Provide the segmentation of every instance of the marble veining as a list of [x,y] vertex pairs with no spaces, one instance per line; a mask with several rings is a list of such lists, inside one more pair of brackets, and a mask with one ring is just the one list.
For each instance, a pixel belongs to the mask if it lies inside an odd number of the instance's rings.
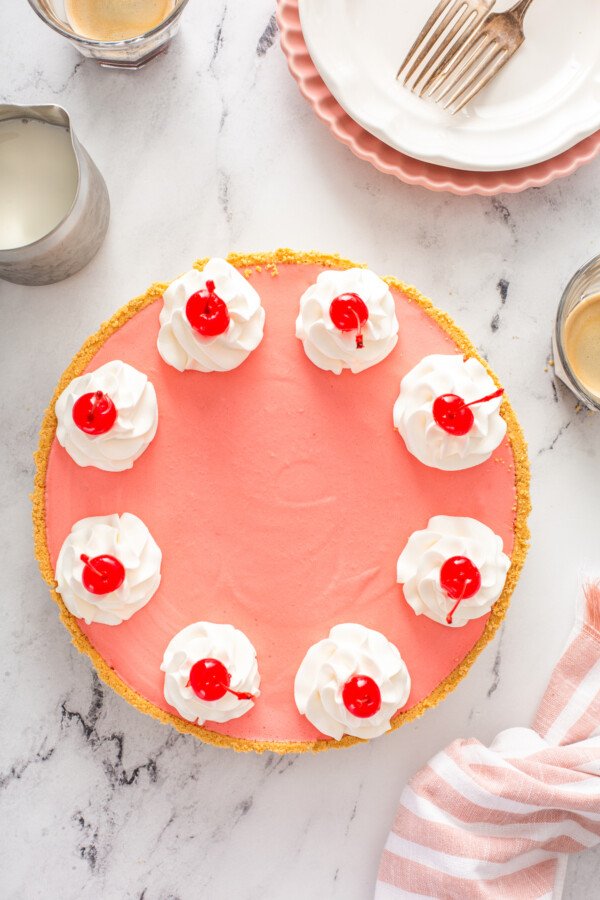
[[[44,26],[24,2],[4,4],[0,43],[4,73],[0,93],[3,102],[59,102],[70,111],[76,132],[107,180],[113,210],[107,240],[88,267],[64,283],[33,289],[0,282],[2,389],[0,401],[2,459],[0,537],[3,547],[3,626],[0,630],[2,737],[0,744],[0,815],[7,826],[0,848],[1,898],[141,900],[367,900],[371,895],[380,852],[403,783],[439,749],[455,737],[471,735],[488,742],[500,728],[529,723],[570,628],[579,570],[597,567],[598,455],[600,422],[554,379],[549,343],[558,298],[571,273],[599,250],[600,160],[547,188],[496,198],[456,198],[402,185],[374,170],[332,139],[301,97],[279,49],[272,0],[237,3],[190,1],[179,34],[167,52],[136,74],[101,70]],[[203,745],[138,714],[97,680],[88,663],[70,645],[33,560],[29,502],[38,424],[61,370],[89,333],[120,305],[156,279],[170,279],[187,269],[194,257],[279,246],[337,251],[413,283],[456,317],[501,376],[526,430],[532,461],[532,549],[502,630],[452,696],[425,717],[372,744],[316,756],[238,755]],[[600,870],[600,852],[590,852],[570,860],[565,895],[570,900],[595,896]]]
[[274,12],[269,18],[268,22],[257,43],[256,48],[256,52],[259,57],[264,56],[267,52],[275,43],[278,31],[276,16]]

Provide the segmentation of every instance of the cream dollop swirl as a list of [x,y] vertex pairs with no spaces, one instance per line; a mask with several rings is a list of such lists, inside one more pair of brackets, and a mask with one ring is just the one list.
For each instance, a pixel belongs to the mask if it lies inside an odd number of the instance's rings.
[[[239,366],[260,343],[263,337],[265,314],[257,291],[233,266],[223,259],[212,257],[201,272],[193,269],[174,281],[164,293],[157,347],[164,361],[180,371],[193,370],[202,372],[229,371]],[[221,334],[214,336],[203,336],[193,329],[186,315],[186,305],[192,295],[205,287],[208,280],[214,281],[216,295],[226,304],[230,319],[227,329]]]
[[[445,516],[431,517],[426,529],[415,532],[411,535],[397,562],[397,581],[403,585],[405,599],[417,615],[424,614],[433,620],[448,627],[461,627],[471,620],[487,614],[502,592],[511,560],[503,551],[503,540],[487,526],[473,518]],[[479,570],[481,577],[481,586],[473,597],[459,601],[450,624],[446,619],[456,602],[443,590],[440,580],[440,572],[444,563],[449,559],[456,556],[468,558]]]
[[[85,518],[75,523],[61,548],[56,565],[57,588],[67,608],[75,617],[84,619],[87,624],[94,622],[109,625],[118,625],[127,620],[148,603],[158,588],[161,580],[161,551],[144,523],[136,515],[125,513]],[[82,577],[84,565],[81,554],[92,558],[106,554],[113,556],[120,561],[125,569],[125,577],[121,586],[111,593],[100,595],[89,593],[84,586]]]
[[464,436],[451,435],[436,423],[433,416],[433,403],[441,394],[455,394],[467,403],[493,393],[498,388],[483,366],[475,357],[465,360],[461,355],[427,355],[402,378],[399,396],[394,405],[393,414],[394,425],[404,440],[409,451],[426,466],[451,471],[470,468],[486,461],[503,440],[507,429],[506,423],[500,414],[501,397],[470,407],[475,420],[470,431]]
[[[410,692],[411,680],[406,666],[397,648],[380,633],[358,624],[334,625],[328,637],[310,647],[296,674],[294,691],[297,708],[319,731],[338,740],[345,734],[365,739],[377,737],[390,729],[392,716],[405,705]],[[345,683],[355,675],[369,676],[375,681],[381,693],[381,708],[370,718],[360,718],[352,715],[344,705],[342,694]]]
[[[130,365],[119,360],[113,360],[88,373],[73,379],[58,398],[55,407],[57,419],[56,438],[78,465],[83,467],[92,466],[105,471],[118,472],[132,468],[133,464],[144,452],[156,434],[158,423],[158,408],[155,390],[147,376]],[[111,429],[104,434],[90,435],[82,431],[73,421],[73,408],[76,401],[85,394],[102,390],[112,400],[117,410],[117,418]]]
[[228,691],[218,700],[203,700],[196,695],[189,684],[191,670],[194,664],[203,659],[216,659],[224,665],[230,676],[229,687],[236,691],[259,696],[260,679],[255,649],[245,634],[229,624],[216,624],[208,622],[196,622],[186,627],[174,636],[165,650],[161,670],[165,672],[164,691],[165,700],[185,719],[202,725],[206,721],[222,723],[242,716],[255,706],[252,700],[238,698]]
[[[296,336],[302,341],[306,355],[319,368],[339,374],[346,368],[356,374],[375,365],[388,356],[397,343],[399,326],[395,310],[394,300],[387,284],[373,272],[367,269],[354,268],[345,271],[327,270],[319,274],[317,281],[306,290],[300,300],[300,310],[296,322]],[[330,307],[333,300],[344,293],[356,293],[368,308],[368,318],[362,329],[364,347],[359,349],[356,345],[356,332],[341,332],[334,324],[330,315]]]

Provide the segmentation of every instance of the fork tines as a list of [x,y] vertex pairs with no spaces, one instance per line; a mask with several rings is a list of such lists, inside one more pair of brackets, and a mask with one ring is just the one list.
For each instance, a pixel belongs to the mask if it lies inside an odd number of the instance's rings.
[[[471,48],[495,0],[441,0],[410,49],[396,76],[399,80],[404,73],[403,83],[420,96],[427,92],[432,93],[448,65],[454,58],[466,42]],[[466,63],[465,56],[460,58]]]
[[429,94],[438,102],[445,100],[442,107],[451,109],[452,115],[464,107],[499,71],[511,55],[508,49],[500,44],[493,35],[484,31],[469,41],[447,68],[442,83],[435,81],[441,73],[432,73],[432,86]]

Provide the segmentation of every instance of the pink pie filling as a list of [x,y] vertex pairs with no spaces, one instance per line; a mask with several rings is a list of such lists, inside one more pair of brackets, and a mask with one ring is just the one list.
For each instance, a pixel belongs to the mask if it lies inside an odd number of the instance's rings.
[[164,700],[161,664],[164,649],[174,634],[198,619],[232,624],[244,631],[257,649],[262,694],[249,714],[223,725],[206,725],[215,731],[245,739],[311,741],[321,736],[295,708],[293,686],[296,671],[310,645],[325,637],[335,623],[356,622],[378,630],[398,646],[413,679],[407,710],[431,693],[468,653],[483,632],[487,616],[454,630],[413,614],[395,580],[396,560],[410,534],[437,514],[476,517],[502,536],[506,553],[512,552],[515,491],[512,451],[508,440],[480,467],[452,474],[427,468],[410,455],[392,425],[392,409],[401,377],[426,354],[458,352],[453,340],[416,304],[395,291],[400,331],[398,346],[384,362],[356,376],[325,373],[310,363],[294,333],[299,297],[322,269],[317,265],[278,265],[279,275],[254,272],[250,280],[260,293],[267,315],[264,341],[239,369],[223,374],[180,373],[163,362],[156,349],[160,300],[133,317],[101,347],[89,369],[119,358],[148,374],[157,391],[160,427],[152,444],[129,472],[112,474],[77,466],[54,440],[47,475],[47,534],[53,566],[72,523],[86,516],[131,512],[144,520],[163,551],[162,584],[147,606],[120,626],[78,623],[100,654],[128,685],[159,708],[176,713]]

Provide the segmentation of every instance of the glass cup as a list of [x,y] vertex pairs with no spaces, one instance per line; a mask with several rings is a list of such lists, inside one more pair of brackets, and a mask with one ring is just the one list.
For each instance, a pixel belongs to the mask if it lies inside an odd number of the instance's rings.
[[600,255],[591,260],[578,270],[569,282],[563,293],[558,309],[553,339],[553,346],[555,373],[569,388],[585,406],[593,410],[600,410],[600,398],[591,393],[577,377],[572,368],[565,349],[565,324],[569,315],[576,307],[580,303],[590,296],[600,293]]
[[170,14],[157,26],[138,36],[117,41],[104,41],[87,38],[76,33],[70,24],[65,9],[64,0],[28,0],[31,7],[46,24],[64,37],[84,56],[95,59],[103,66],[116,68],[133,69],[140,68],[164,50],[179,28],[180,18],[188,0],[173,0],[173,8]]

